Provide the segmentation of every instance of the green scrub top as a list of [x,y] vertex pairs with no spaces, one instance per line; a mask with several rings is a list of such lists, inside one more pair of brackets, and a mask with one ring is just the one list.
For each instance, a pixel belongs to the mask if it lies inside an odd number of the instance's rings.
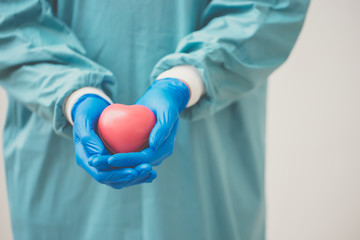
[[[0,83],[9,95],[9,107],[4,132],[4,157],[13,235],[15,240],[69,239],[80,240],[174,240],[195,239],[218,240],[222,239],[259,240],[265,237],[264,155],[266,91],[267,77],[286,60],[300,32],[309,2],[305,0],[81,0],[45,1],[41,0],[1,0],[0,5]],[[66,120],[62,112],[63,102],[70,93],[85,86],[100,88],[117,103],[133,104],[160,73],[178,65],[193,65],[200,71],[207,92],[197,104],[182,113],[174,153],[157,168],[158,178],[152,183],[116,190],[98,183],[76,164],[70,124]]]

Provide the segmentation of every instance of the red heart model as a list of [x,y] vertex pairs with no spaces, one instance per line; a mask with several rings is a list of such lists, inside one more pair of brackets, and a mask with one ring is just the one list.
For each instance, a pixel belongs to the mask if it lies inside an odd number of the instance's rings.
[[153,112],[147,107],[140,105],[133,105],[113,104],[105,108],[99,118],[98,125],[98,133],[105,146],[113,153],[120,153],[137,152],[142,150],[148,146],[148,140],[150,133],[156,122],[156,118]]

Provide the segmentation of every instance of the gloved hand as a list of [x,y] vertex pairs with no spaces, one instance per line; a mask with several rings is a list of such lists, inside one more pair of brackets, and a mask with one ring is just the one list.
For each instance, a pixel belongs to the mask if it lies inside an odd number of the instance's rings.
[[[173,151],[175,138],[177,130],[180,113],[186,106],[190,96],[189,90],[186,84],[177,79],[170,78],[166,78],[154,82],[140,99],[135,104],[146,106],[155,113],[157,121],[149,137],[149,147],[140,152],[124,153],[115,154],[108,158],[108,165],[114,167],[118,167],[135,166],[139,164],[146,163],[156,166],[160,164],[163,160],[171,155]],[[104,159],[100,159],[100,162]]]
[[73,132],[77,164],[80,166],[97,181],[117,189],[145,182],[152,182],[156,177],[156,173],[152,168],[150,164],[141,164],[133,168],[108,168],[105,170],[98,167],[93,167],[93,162],[107,162],[110,156],[102,142],[96,133],[96,126],[101,113],[109,104],[105,99],[93,94],[88,94],[81,97],[73,106],[71,114],[74,121]]

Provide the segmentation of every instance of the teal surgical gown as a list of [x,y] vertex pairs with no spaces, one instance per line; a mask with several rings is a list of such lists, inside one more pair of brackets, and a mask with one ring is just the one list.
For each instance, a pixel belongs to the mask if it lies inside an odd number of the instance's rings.
[[[286,60],[297,38],[303,23],[309,0],[69,0],[1,0],[0,5],[0,84],[8,93],[9,105],[4,132],[4,156],[12,227],[15,240],[96,240],[100,239],[113,240],[259,240],[265,237],[264,155],[266,91],[268,76]],[[177,65],[194,65],[202,75],[206,92],[197,104],[185,110],[182,114],[173,155],[156,168],[159,176],[154,182],[117,190],[98,183],[76,164],[72,136],[72,128],[63,115],[62,106],[67,96],[77,89],[87,86],[100,88],[117,103],[133,104],[144,92],[157,75]]]

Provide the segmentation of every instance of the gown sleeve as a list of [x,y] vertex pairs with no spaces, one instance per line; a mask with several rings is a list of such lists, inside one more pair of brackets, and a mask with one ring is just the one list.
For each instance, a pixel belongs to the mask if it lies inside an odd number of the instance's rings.
[[194,65],[200,73],[206,89],[206,94],[193,106],[183,112],[182,117],[194,120],[205,118],[216,113],[252,91],[265,82],[269,75],[285,61],[289,55],[301,30],[310,0],[211,0],[203,13],[199,30],[191,33],[183,38],[179,43],[175,52],[162,58],[154,67],[151,78],[155,79],[161,73],[175,66],[182,65]]
[[46,0],[1,0],[0,5],[0,84],[12,98],[51,123],[56,133],[71,136],[71,128],[62,111],[62,105],[67,96],[74,91],[85,86],[100,88],[107,94],[114,81],[113,74],[109,71],[86,57],[86,52],[73,32],[60,20],[53,16],[51,7]]

